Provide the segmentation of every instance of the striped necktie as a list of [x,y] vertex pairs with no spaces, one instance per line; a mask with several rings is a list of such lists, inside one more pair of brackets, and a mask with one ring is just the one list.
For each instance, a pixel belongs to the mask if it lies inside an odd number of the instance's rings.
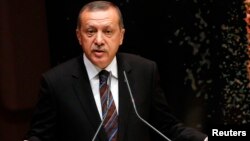
[[118,123],[118,116],[114,101],[109,87],[110,87],[107,83],[108,78],[110,73],[108,71],[104,70],[102,70],[99,74],[100,86],[99,84],[100,93],[102,108],[102,114],[104,118],[104,122],[103,124],[107,135],[108,141],[117,141]]

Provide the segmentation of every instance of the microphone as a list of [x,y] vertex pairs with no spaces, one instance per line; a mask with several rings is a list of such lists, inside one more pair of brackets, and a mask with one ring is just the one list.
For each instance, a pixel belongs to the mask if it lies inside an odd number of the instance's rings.
[[168,141],[172,141],[171,140],[158,130],[153,126],[150,124],[139,115],[137,110],[133,96],[131,90],[128,79],[127,78],[126,72],[124,70],[123,72],[125,79],[125,81],[127,85],[129,92],[131,100],[131,101],[133,105],[134,110],[138,118],[144,123],[152,129],[157,133],[162,136],[162,137]]
[[[98,127],[98,128],[93,137],[91,141],[95,141],[95,140],[97,136],[100,131],[101,128],[103,124],[105,119],[106,119],[108,111],[109,111],[110,106],[105,107],[107,108],[106,113],[105,113],[103,118],[99,126]],[[107,81],[108,85],[108,92],[107,105],[109,105],[109,99],[111,88],[111,74],[112,74],[110,70],[109,72],[109,76]]]

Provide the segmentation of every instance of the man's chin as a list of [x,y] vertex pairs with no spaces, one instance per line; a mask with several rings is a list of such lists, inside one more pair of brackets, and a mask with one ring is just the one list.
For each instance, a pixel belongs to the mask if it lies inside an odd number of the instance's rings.
[[109,63],[108,62],[103,60],[102,58],[102,60],[98,59],[97,61],[96,58],[94,62],[91,62],[94,64],[99,68],[103,69],[107,67]]

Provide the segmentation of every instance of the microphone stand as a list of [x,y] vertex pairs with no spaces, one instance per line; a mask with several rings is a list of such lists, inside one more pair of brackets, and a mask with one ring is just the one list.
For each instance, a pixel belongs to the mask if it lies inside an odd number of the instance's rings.
[[95,140],[98,134],[99,133],[102,126],[107,115],[106,113],[105,115],[97,130],[93,138],[92,137],[92,141],[96,141]]
[[123,71],[125,79],[129,92],[130,96],[133,106],[135,112],[138,118],[152,129],[160,135],[165,139],[168,141],[172,141],[171,140],[158,130],[153,126],[150,124],[139,115],[137,110],[133,96],[131,90],[128,79],[127,78],[126,72],[124,71]]

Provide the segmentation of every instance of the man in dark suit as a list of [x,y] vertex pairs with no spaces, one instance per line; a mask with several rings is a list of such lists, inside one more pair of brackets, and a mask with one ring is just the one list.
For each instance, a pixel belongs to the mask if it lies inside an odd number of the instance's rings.
[[[90,141],[94,139],[101,141],[157,141],[156,136],[151,136],[152,129],[141,120],[135,112],[127,84],[130,84],[138,113],[141,117],[152,125],[171,140],[190,141],[203,141],[206,137],[206,135],[194,129],[184,127],[168,110],[164,94],[158,84],[157,63],[135,55],[123,53],[117,53],[119,46],[122,44],[125,30],[123,24],[122,16],[119,8],[110,2],[102,1],[96,1],[87,4],[80,10],[76,32],[78,40],[84,52],[82,55],[66,62],[54,68],[43,75],[41,86],[41,96],[34,114],[31,124],[31,128],[27,135],[27,139],[31,141]],[[107,129],[108,124],[101,122],[110,117],[106,114],[112,109],[106,106],[107,113],[103,112],[103,106],[107,102],[102,102],[101,91],[99,91],[99,83],[102,83],[99,79],[99,73],[106,69],[109,73],[109,88],[104,90],[108,93],[106,99],[113,98],[107,104],[114,105],[114,110],[110,119],[107,123],[115,121],[111,128],[111,136]],[[162,135],[156,134],[160,137]]]

